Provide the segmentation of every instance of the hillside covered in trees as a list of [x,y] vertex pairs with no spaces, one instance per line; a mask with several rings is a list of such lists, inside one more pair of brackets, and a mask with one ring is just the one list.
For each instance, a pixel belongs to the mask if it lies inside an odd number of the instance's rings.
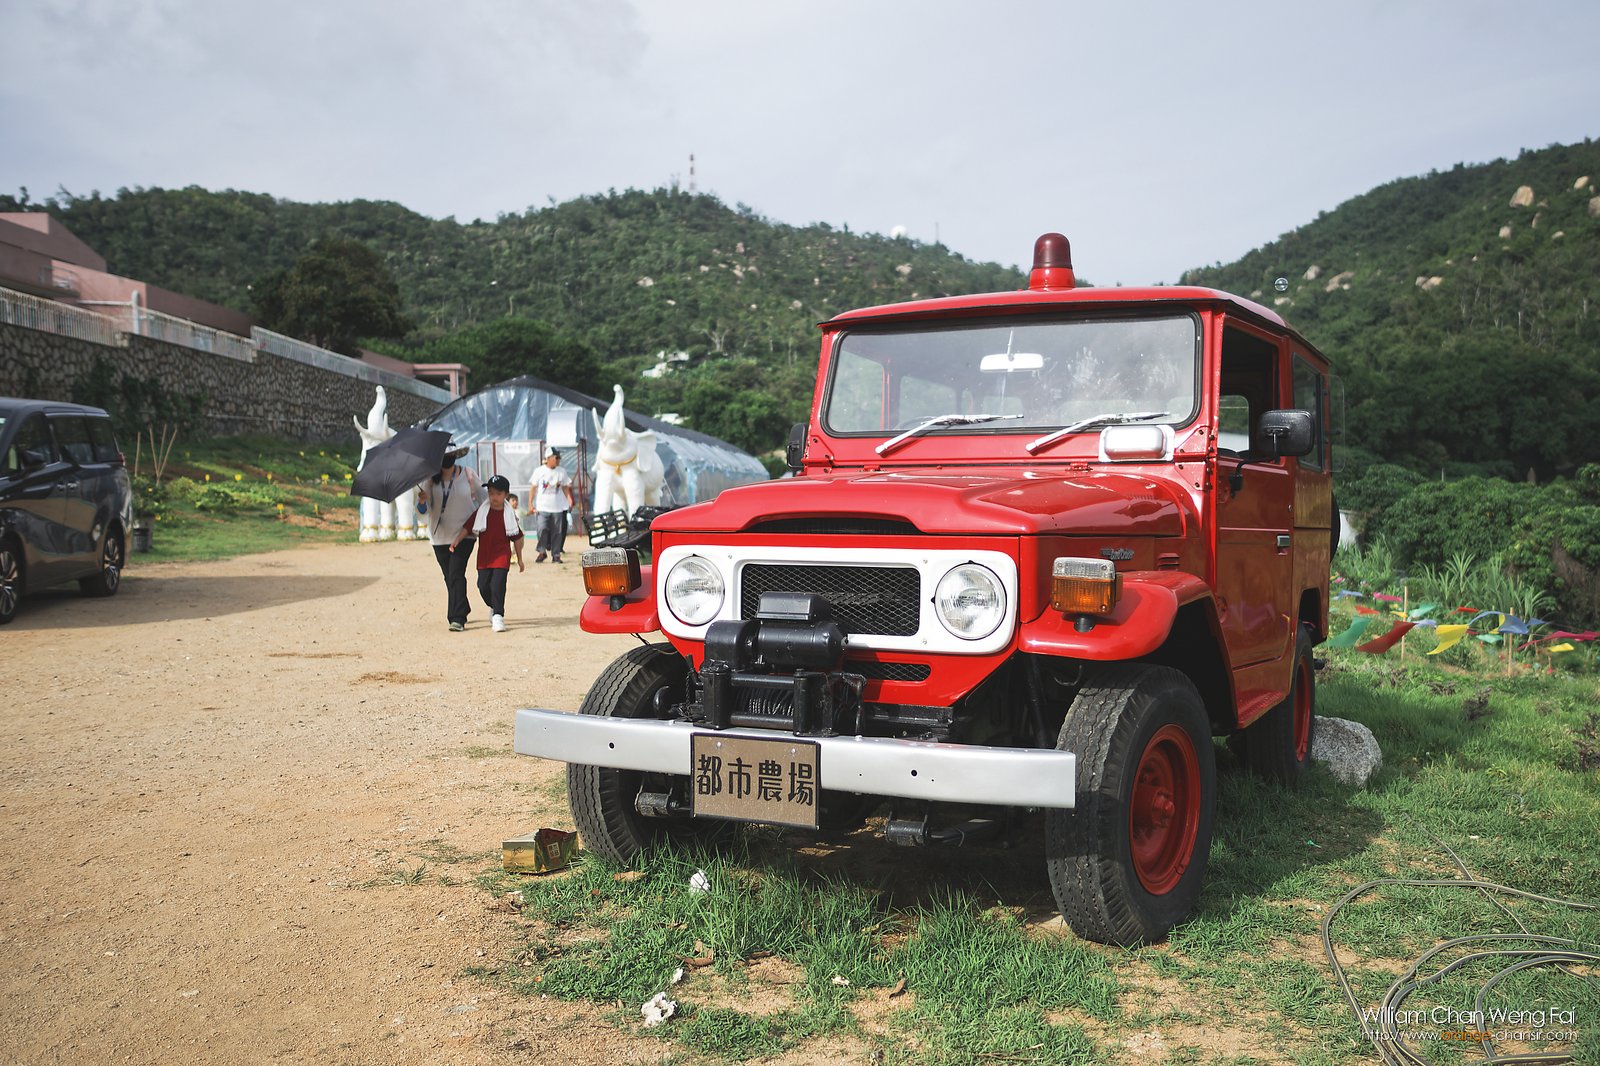
[[[759,452],[779,447],[789,424],[803,417],[815,367],[817,322],[850,307],[927,296],[1018,288],[1025,280],[1016,269],[970,262],[940,245],[767,220],[749,208],[674,189],[614,191],[485,221],[433,220],[386,201],[306,205],[261,194],[190,188],[57,195],[41,204],[0,195],[0,210],[48,209],[108,258],[112,270],[242,309],[260,310],[263,282],[289,269],[320,239],[358,240],[377,252],[396,282],[409,334],[381,350],[414,358],[461,360],[479,368],[473,383],[570,366],[588,388],[620,380],[640,409],[681,412],[693,426]],[[1356,197],[1237,261],[1190,271],[1182,280],[1250,295],[1277,310],[1332,358],[1345,386],[1343,453],[1356,471],[1380,459],[1431,476],[1477,473],[1542,481],[1600,458],[1600,145],[1588,141],[1395,181]],[[682,350],[693,358],[657,378],[640,377],[659,352]]]
[[[670,189],[614,191],[486,221],[432,220],[391,202],[304,204],[246,192],[191,189],[123,189],[114,196],[60,194],[41,204],[0,195],[0,210],[47,209],[107,258],[111,270],[230,306],[258,311],[261,280],[289,268],[319,239],[330,236],[361,241],[381,254],[400,289],[403,308],[414,327],[401,344],[378,346],[394,355],[478,361],[479,338],[506,335],[496,324],[507,318],[538,320],[544,333],[586,350],[575,362],[597,364],[597,379],[621,381],[639,409],[680,411],[697,427],[759,452],[781,446],[789,424],[803,418],[815,371],[819,321],[851,307],[927,296],[1018,288],[1025,279],[1014,269],[970,262],[940,245],[851,233],[822,223],[799,228],[769,221],[742,205],[730,209],[714,197]],[[659,379],[640,378],[659,352],[689,352],[695,358]],[[502,353],[483,357],[497,375],[509,376]],[[499,379],[475,373],[475,385]],[[520,372],[539,372],[536,359]]]
[[1590,142],[1524,152],[1517,158],[1397,180],[1355,198],[1233,263],[1189,271],[1182,280],[1249,295],[1277,310],[1332,358],[1346,385],[1345,443],[1357,468],[1375,456],[1432,476],[1478,473],[1541,481],[1600,460],[1600,187],[1600,143]]

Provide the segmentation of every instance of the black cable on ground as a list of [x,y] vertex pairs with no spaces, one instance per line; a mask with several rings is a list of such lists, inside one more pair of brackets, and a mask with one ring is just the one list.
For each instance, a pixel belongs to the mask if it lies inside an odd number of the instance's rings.
[[[1534,967],[1552,965],[1579,979],[1594,983],[1593,979],[1567,968],[1569,963],[1600,965],[1600,949],[1576,941],[1531,933],[1523,922],[1495,894],[1510,895],[1578,910],[1600,909],[1600,905],[1551,897],[1474,879],[1455,852],[1431,833],[1427,833],[1453,858],[1465,879],[1426,879],[1386,878],[1369,881],[1351,890],[1331,907],[1320,924],[1324,951],[1347,1003],[1361,1024],[1363,1035],[1374,1043],[1385,1066],[1426,1066],[1426,1062],[1406,1044],[1396,1022],[1399,1007],[1413,991],[1435,984],[1457,968],[1489,958],[1508,958],[1516,960],[1492,975],[1479,990],[1474,1001],[1475,1017],[1485,1018],[1484,1009],[1489,992],[1511,974]],[[1389,987],[1380,1006],[1376,1028],[1369,1026],[1331,941],[1332,921],[1348,903],[1376,889],[1391,885],[1472,889],[1480,892],[1514,921],[1522,932],[1482,934],[1450,939],[1425,952]],[[1511,1055],[1497,1054],[1491,1036],[1479,1042],[1488,1064],[1560,1064],[1575,1061],[1570,1053],[1558,1051]],[[1472,952],[1456,959],[1429,976],[1418,979],[1417,972],[1440,953],[1477,942],[1506,945]]]

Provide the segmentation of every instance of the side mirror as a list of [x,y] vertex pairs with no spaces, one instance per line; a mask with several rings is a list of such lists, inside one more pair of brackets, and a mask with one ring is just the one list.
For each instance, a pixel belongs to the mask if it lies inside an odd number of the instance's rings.
[[33,449],[20,449],[19,454],[22,470],[32,470],[46,465],[46,458],[44,453]]
[[808,425],[807,423],[796,423],[791,429],[785,452],[786,466],[792,471],[798,472],[801,470]]
[[1261,417],[1258,427],[1258,434],[1273,456],[1303,456],[1312,451],[1315,445],[1313,416],[1309,411],[1298,409],[1281,409],[1266,411]]

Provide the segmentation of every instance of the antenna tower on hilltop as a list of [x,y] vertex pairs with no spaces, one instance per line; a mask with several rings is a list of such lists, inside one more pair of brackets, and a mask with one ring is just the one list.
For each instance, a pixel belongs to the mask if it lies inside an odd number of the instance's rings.
[[689,168],[688,191],[692,196],[696,191],[695,158],[692,152],[689,157]]

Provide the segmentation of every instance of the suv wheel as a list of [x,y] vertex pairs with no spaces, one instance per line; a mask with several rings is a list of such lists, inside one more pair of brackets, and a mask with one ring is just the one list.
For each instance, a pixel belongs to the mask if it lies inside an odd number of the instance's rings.
[[0,624],[6,624],[14,619],[20,606],[23,584],[22,559],[20,549],[12,540],[0,540]]
[[1204,878],[1212,835],[1215,798],[1214,746],[1202,701],[1190,679],[1174,669],[1142,664],[1114,664],[1101,668],[1078,693],[1062,725],[1058,748],[1077,755],[1076,809],[1046,811],[1047,871],[1063,918],[1078,936],[1101,943],[1131,945],[1157,941],[1192,911]]
[[111,596],[117,592],[124,563],[124,540],[120,527],[110,526],[107,530],[102,542],[99,570],[95,576],[79,580],[80,589],[84,594],[92,596]]
[[[666,775],[573,763],[568,765],[568,795],[575,824],[586,849],[617,864],[630,864],[644,851],[665,839],[709,841],[727,834],[734,823],[724,821],[645,817],[635,807],[636,798],[647,782],[652,791],[669,789],[680,780]],[[606,667],[591,687],[580,708],[582,714],[627,718],[655,718],[654,699],[656,692],[668,688],[682,696],[688,668],[670,645],[653,644],[633,648]]]

